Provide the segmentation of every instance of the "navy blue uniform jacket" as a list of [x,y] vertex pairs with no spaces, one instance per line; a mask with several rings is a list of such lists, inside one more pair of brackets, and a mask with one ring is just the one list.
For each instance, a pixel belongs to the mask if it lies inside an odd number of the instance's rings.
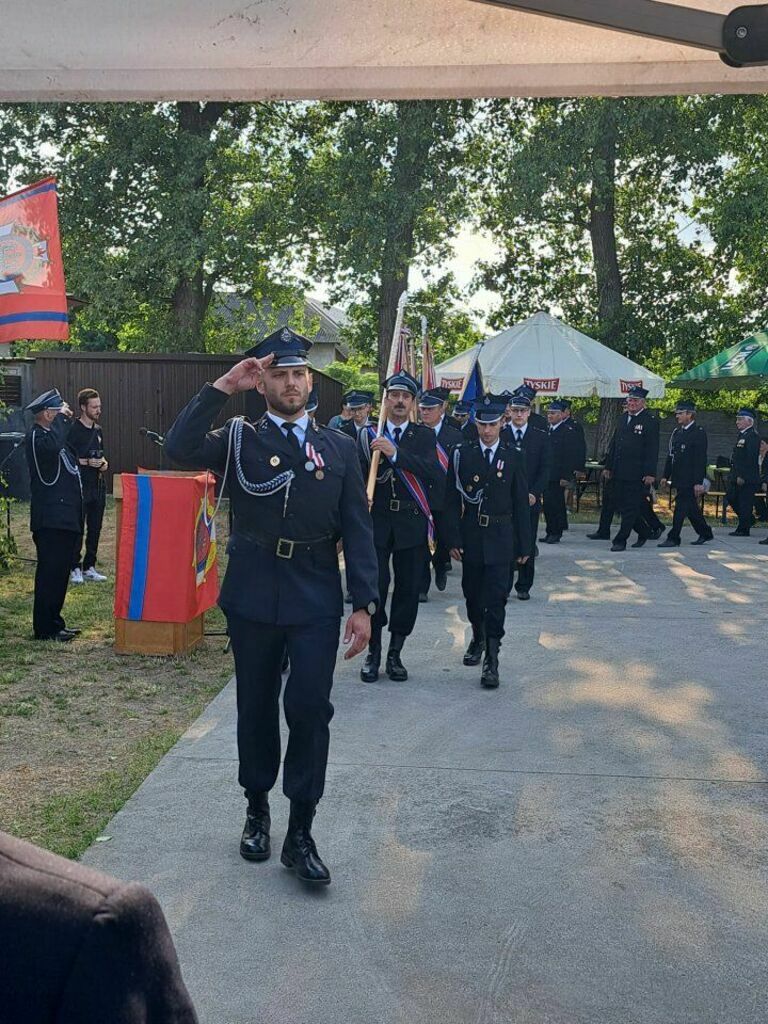
[[[386,457],[381,457],[371,513],[373,522],[375,545],[386,548],[391,537],[395,551],[418,546],[427,542],[427,520],[417,506],[411,493],[393,468],[413,473],[427,492],[440,483],[443,472],[437,458],[435,431],[422,425],[405,422],[394,468]],[[362,431],[358,438],[358,449],[362,468],[367,477],[369,468]],[[399,511],[392,511],[391,502],[399,502]]]
[[606,468],[610,470],[618,481],[639,481],[646,476],[656,477],[658,459],[659,439],[659,421],[645,409],[628,422],[627,413],[622,415],[611,441],[606,460]]
[[[77,467],[77,457],[66,443],[73,421],[60,413],[46,429],[35,423],[25,437],[25,450],[30,476],[31,495],[30,512],[30,526],[32,534],[41,529],[58,529],[81,533],[83,525],[83,499],[80,473],[71,473],[66,465]],[[56,483],[49,487],[43,482],[52,483],[56,478]]]
[[759,437],[755,429],[751,428],[743,432],[740,432],[735,443],[731,460],[732,469],[730,483],[735,486],[737,478],[743,478],[746,484],[753,485],[756,491],[760,482],[759,459]]
[[[305,450],[297,453],[280,428],[266,415],[255,424],[244,422],[241,457],[242,471],[247,481],[263,484],[290,468],[295,474],[285,506],[285,489],[269,496],[253,496],[241,486],[235,468],[233,451],[227,475],[233,518],[228,565],[219,601],[223,610],[257,622],[279,625],[298,625],[343,615],[343,599],[336,542],[343,539],[348,587],[355,610],[378,600],[378,567],[364,486],[354,443],[337,430],[310,424],[306,439],[325,462],[320,473],[304,469],[308,460]],[[208,468],[221,475],[225,470],[232,419],[219,430],[208,429],[225,405],[229,396],[208,384],[182,411],[166,436],[165,451],[173,461],[191,468]],[[328,539],[308,552],[295,552],[292,558],[280,558],[274,550],[279,537],[294,541]]]
[[708,441],[706,431],[694,422],[687,430],[677,426],[671,435],[669,451],[665,465],[663,476],[677,489],[687,488],[702,484],[706,474]]
[[[536,428],[532,428],[529,424],[521,442],[521,449],[525,457],[525,462],[529,493],[534,494],[539,501],[549,479],[550,447],[547,434]],[[514,427],[512,427],[513,434],[514,438]]]
[[[523,452],[501,441],[489,471],[479,442],[466,442],[458,448],[449,470],[446,497],[447,528],[446,541],[450,548],[464,548],[464,561],[488,565],[510,563],[517,558],[533,554],[533,538],[529,508],[529,489]],[[484,495],[481,505],[465,501],[456,486],[457,478],[454,460],[458,457],[459,466],[458,478],[468,497],[473,498],[481,488]],[[481,516],[488,516],[488,525],[481,525]]]

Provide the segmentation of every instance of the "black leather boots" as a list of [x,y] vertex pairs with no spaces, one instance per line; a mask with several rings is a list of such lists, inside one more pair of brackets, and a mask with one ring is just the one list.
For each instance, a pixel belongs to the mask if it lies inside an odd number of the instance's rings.
[[486,650],[482,668],[481,683],[482,687],[492,689],[499,687],[499,673],[498,658],[501,642],[498,638],[488,638],[486,642]]
[[281,854],[281,861],[284,866],[294,871],[299,879],[310,884],[323,885],[330,884],[331,879],[329,871],[319,856],[315,842],[311,834],[311,827],[315,812],[316,803],[309,801],[291,801],[291,805],[288,829]]
[[400,655],[406,637],[404,636],[392,633],[386,663],[386,672],[389,678],[394,681],[406,681],[408,678],[408,673],[401,660]]
[[463,664],[466,666],[475,666],[480,664],[485,647],[485,637],[483,627],[472,627],[473,634],[472,638],[466,651],[463,658]]
[[245,825],[240,843],[240,853],[243,858],[252,861],[263,861],[268,859],[270,855],[270,813],[267,792],[249,793],[245,793],[249,801]]

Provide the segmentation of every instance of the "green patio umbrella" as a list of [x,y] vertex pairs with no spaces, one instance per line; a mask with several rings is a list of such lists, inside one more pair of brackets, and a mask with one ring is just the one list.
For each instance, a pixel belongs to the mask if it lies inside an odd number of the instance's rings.
[[688,371],[668,384],[670,388],[697,390],[743,389],[754,390],[768,384],[768,328],[723,351]]

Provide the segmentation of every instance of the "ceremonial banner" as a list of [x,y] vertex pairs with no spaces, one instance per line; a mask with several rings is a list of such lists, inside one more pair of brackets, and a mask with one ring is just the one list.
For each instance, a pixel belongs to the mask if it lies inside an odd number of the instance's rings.
[[48,178],[0,200],[0,344],[19,340],[67,340],[69,336],[68,312],[58,222],[56,179]]
[[119,538],[115,598],[115,618],[122,619],[161,622],[189,622],[214,605],[218,596],[215,526],[210,519],[212,514],[213,478],[209,479],[209,495],[206,508],[206,476],[183,477],[142,474],[122,474],[122,513]]

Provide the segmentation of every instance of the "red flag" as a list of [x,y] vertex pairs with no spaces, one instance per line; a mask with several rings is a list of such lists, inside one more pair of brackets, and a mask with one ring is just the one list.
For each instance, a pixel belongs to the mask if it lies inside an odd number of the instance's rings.
[[69,332],[66,292],[59,234],[56,179],[48,178],[0,200],[0,344],[19,340],[68,340]]
[[397,373],[403,370],[409,373],[413,374],[413,370],[411,354],[411,343],[412,333],[408,327],[402,326],[398,340],[393,373]]
[[435,368],[434,355],[427,331],[425,326],[422,336],[422,391],[430,390],[438,386],[437,381]]

